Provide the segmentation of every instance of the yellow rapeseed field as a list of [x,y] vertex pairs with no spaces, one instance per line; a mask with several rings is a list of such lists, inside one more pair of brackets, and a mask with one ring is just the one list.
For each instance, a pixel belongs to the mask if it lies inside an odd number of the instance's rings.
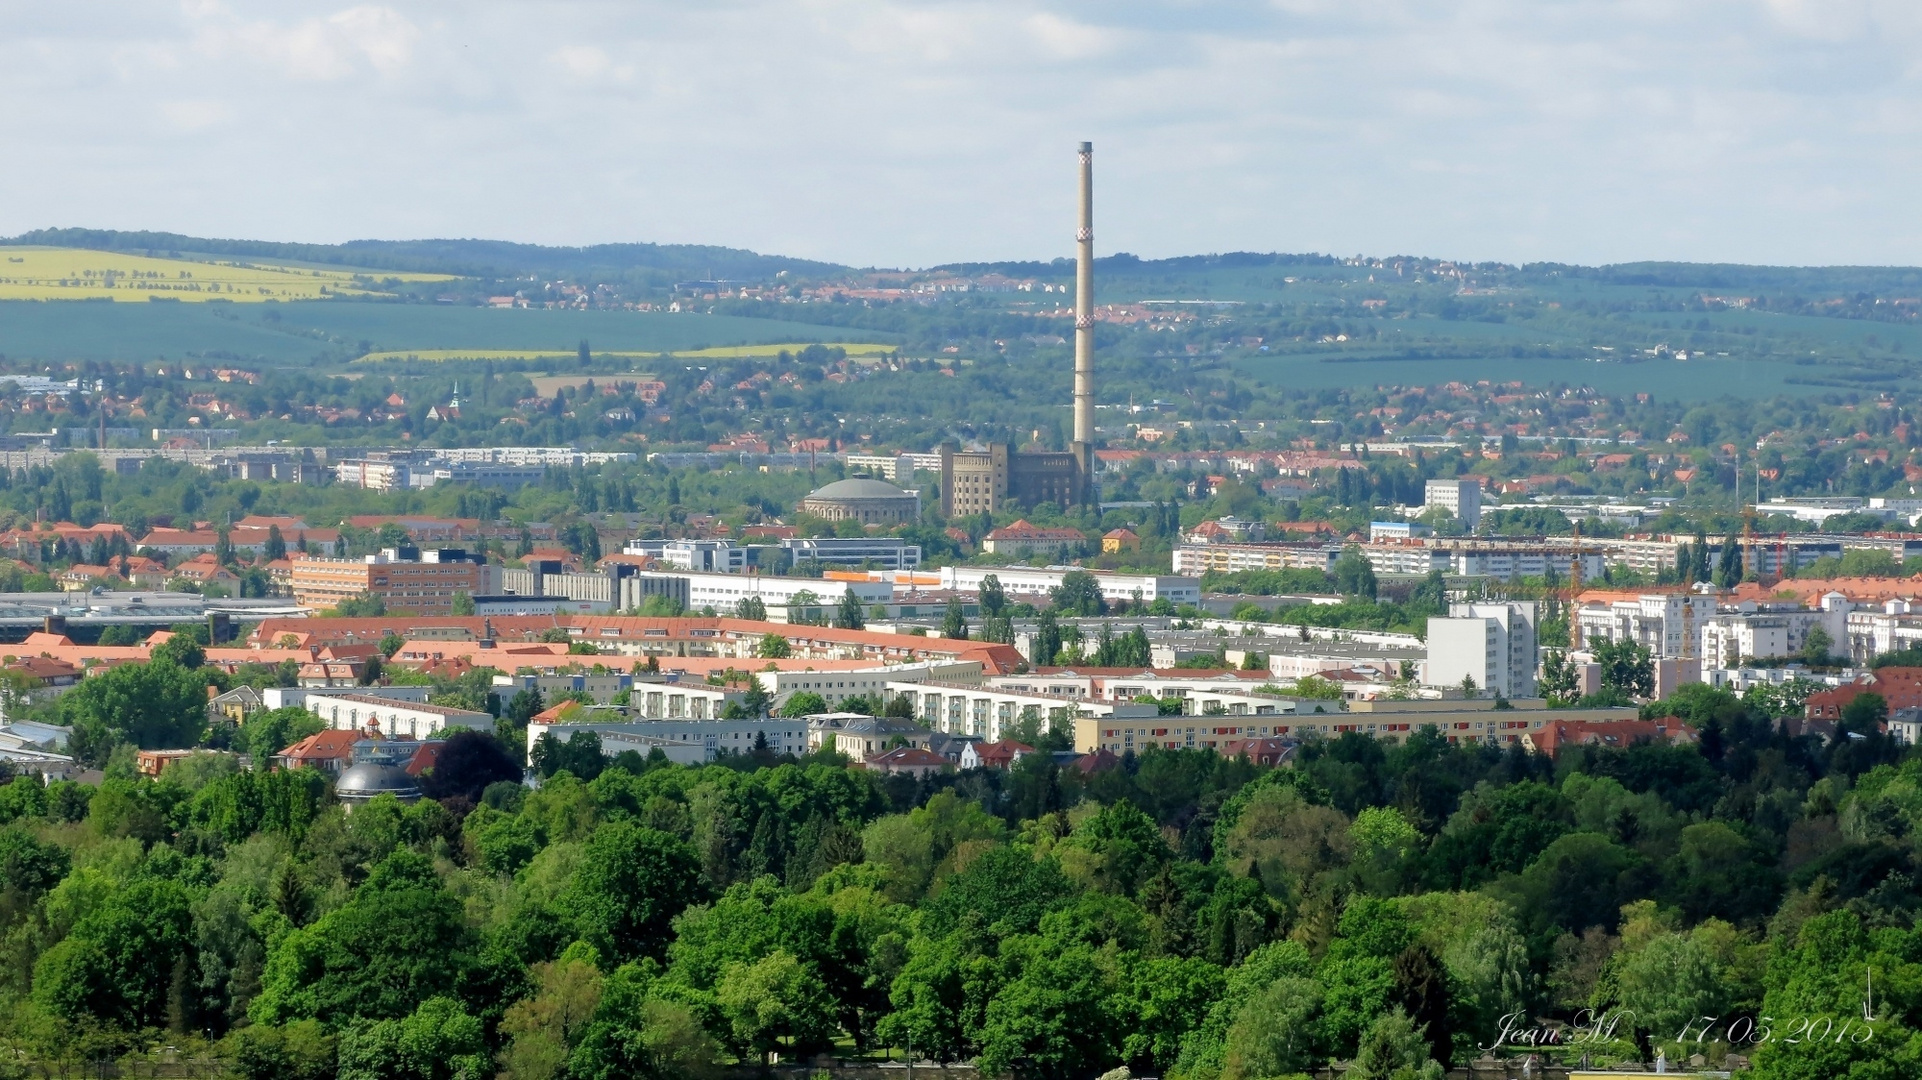
[[250,260],[203,261],[154,257],[83,249],[21,246],[0,248],[0,300],[107,300],[137,302],[154,300],[259,302],[319,299],[335,295],[358,296],[381,294],[381,280],[426,281],[451,280],[450,276],[298,267]]
[[[577,356],[576,350],[452,349],[419,349],[371,352],[359,358],[356,363],[376,363],[386,361],[427,361],[544,360],[571,359]],[[591,350],[596,357],[651,358],[666,356],[683,359],[715,359],[772,358],[782,351],[797,353],[814,343],[782,343],[776,344],[733,346],[667,352]],[[830,347],[841,348],[853,359],[881,357],[898,350],[898,346],[867,343],[820,343]]]

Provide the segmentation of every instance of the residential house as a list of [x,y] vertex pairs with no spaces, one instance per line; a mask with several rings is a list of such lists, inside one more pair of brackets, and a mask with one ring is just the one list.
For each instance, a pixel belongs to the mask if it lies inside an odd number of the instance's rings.
[[983,549],[990,553],[1021,558],[1043,557],[1056,558],[1079,549],[1086,541],[1084,534],[1073,528],[1040,528],[1023,519],[1009,525],[993,530],[983,539]]
[[240,578],[219,564],[210,552],[182,562],[173,568],[172,574],[174,578],[184,580],[199,586],[217,585],[231,588],[238,585]]
[[928,750],[931,737],[935,734],[932,730],[910,721],[896,718],[878,718],[856,713],[828,713],[809,717],[809,750],[832,749],[860,760],[884,751],[897,739],[909,746]]
[[316,689],[352,688],[360,686],[365,669],[365,661],[357,659],[316,659],[301,665],[296,684],[303,688]]
[[302,740],[273,756],[275,767],[286,769],[308,767],[336,774],[352,764],[354,743],[366,737],[362,732],[351,729],[329,729]]
[[1204,544],[1235,543],[1252,543],[1263,542],[1266,538],[1265,525],[1259,521],[1244,521],[1231,516],[1203,522],[1186,534],[1185,538],[1189,543]]
[[1881,727],[1897,741],[1912,746],[1922,740],[1922,668],[1891,666],[1869,672],[1854,682],[1812,694],[1806,699],[1802,723],[1785,722],[1784,727],[1789,735],[1830,734],[1851,704],[1860,696],[1872,693],[1882,697],[1887,715]]
[[166,564],[146,556],[133,555],[114,561],[114,569],[138,588],[161,590],[172,576]]
[[1229,740],[1221,745],[1218,752],[1227,759],[1245,755],[1251,763],[1266,766],[1277,766],[1292,763],[1300,744],[1295,740],[1279,737],[1258,737]]
[[1127,528],[1117,528],[1104,534],[1102,538],[1102,552],[1107,553],[1120,553],[1138,550],[1141,540],[1137,534]]
[[80,667],[65,660],[43,655],[29,655],[8,659],[0,668],[17,685],[26,690],[29,697],[37,699],[57,695],[77,684],[84,674]]
[[1540,729],[1527,733],[1528,745],[1535,751],[1554,758],[1562,747],[1570,745],[1595,745],[1620,749],[1645,741],[1688,744],[1698,741],[1694,729],[1676,718],[1669,717],[1647,721],[1632,719],[1597,721],[1567,720],[1552,720]]
[[215,687],[209,686],[210,695],[207,707],[209,722],[214,723],[243,724],[247,718],[264,707],[260,692],[254,686],[243,684],[223,693],[214,693]]
[[1074,767],[1085,776],[1107,771],[1117,767],[1121,764],[1121,758],[1104,747],[1093,752],[1080,755],[1074,762]]
[[946,770],[950,764],[945,757],[918,747],[904,746],[865,758],[863,763],[866,768],[892,775],[905,774],[921,778]]
[[219,540],[218,534],[212,529],[185,530],[172,528],[155,527],[137,543],[141,549],[154,551],[170,557],[190,556],[213,551]]
[[53,576],[60,590],[71,592],[81,592],[89,590],[97,585],[110,585],[123,580],[111,566],[77,563]]
[[135,768],[139,775],[150,778],[157,778],[170,766],[197,752],[212,753],[217,751],[197,751],[190,749],[144,749],[136,751]]
[[1012,740],[1003,740],[994,742],[970,743],[961,749],[959,764],[962,769],[989,768],[1004,770],[1009,769],[1024,756],[1035,752],[1034,747]]

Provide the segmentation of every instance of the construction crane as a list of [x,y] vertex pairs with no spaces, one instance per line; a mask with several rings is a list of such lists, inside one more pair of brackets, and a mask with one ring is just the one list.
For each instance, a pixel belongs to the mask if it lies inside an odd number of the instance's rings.
[[1570,646],[1572,650],[1582,648],[1580,623],[1577,614],[1578,597],[1582,582],[1582,556],[1580,520],[1573,522],[1573,534],[1569,580],[1564,603],[1564,617],[1568,620]]
[[[1752,571],[1759,578],[1761,574],[1761,560],[1755,551],[1753,527],[1756,508],[1751,504],[1744,506],[1742,514],[1743,520],[1743,535],[1740,556],[1740,562],[1744,578]],[[1753,558],[1753,566],[1749,565]]]

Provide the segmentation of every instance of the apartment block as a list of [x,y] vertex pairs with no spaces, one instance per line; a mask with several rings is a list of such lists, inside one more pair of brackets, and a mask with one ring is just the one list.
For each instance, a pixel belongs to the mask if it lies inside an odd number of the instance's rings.
[[1325,572],[1331,571],[1342,550],[1340,545],[1314,542],[1274,542],[1258,544],[1236,544],[1216,543],[1178,546],[1172,553],[1172,568],[1175,573],[1197,577],[1210,571],[1228,573],[1248,571],[1294,569],[1316,569]]
[[1653,657],[1662,658],[1692,658],[1698,655],[1702,627],[1719,612],[1714,596],[1680,593],[1637,594],[1624,592],[1592,591],[1579,595],[1575,615],[1575,645],[1586,648],[1605,642],[1631,641],[1648,649]]

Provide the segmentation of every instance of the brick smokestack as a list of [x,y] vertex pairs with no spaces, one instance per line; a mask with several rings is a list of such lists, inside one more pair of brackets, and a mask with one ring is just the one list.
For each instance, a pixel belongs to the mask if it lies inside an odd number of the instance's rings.
[[1077,235],[1077,267],[1075,321],[1075,355],[1073,401],[1074,430],[1072,447],[1080,472],[1081,500],[1086,501],[1092,486],[1094,431],[1094,310],[1092,200],[1092,142],[1082,142],[1079,151],[1079,212]]

